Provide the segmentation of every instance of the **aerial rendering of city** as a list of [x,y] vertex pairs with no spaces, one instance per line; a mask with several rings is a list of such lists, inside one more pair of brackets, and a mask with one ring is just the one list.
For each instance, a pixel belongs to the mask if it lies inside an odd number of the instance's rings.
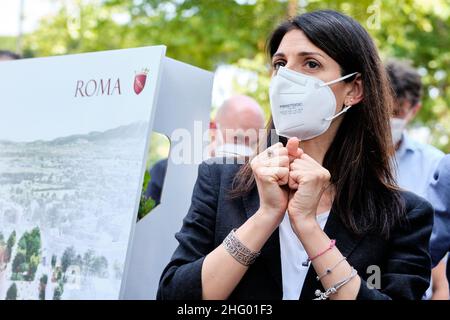
[[142,167],[147,139],[148,122],[136,122],[108,130],[57,138],[50,141],[19,142],[0,140],[0,299],[14,300],[33,299],[49,300],[72,299],[118,299],[132,224],[136,219],[136,205],[139,201]]

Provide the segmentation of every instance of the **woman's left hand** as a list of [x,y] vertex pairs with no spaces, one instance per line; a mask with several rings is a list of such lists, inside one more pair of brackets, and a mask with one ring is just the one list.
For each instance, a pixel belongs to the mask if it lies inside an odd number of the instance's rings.
[[295,230],[298,231],[304,226],[305,227],[317,224],[316,219],[316,212],[322,195],[329,185],[331,176],[328,170],[323,167],[311,157],[306,154],[302,154],[300,158],[293,161],[290,165],[289,181],[290,193],[290,197],[288,205],[288,212],[291,223]]

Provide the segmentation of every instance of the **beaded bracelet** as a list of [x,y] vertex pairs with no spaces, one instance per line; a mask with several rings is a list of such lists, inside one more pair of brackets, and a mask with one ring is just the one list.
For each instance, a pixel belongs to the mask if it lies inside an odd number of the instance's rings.
[[334,239],[333,238],[330,242],[329,248],[328,246],[324,251],[323,251],[319,253],[315,256],[311,258],[309,257],[308,256],[307,260],[302,263],[302,266],[307,267],[308,267],[310,262],[321,256],[334,247],[336,243],[336,240]]
[[260,252],[255,252],[249,249],[239,241],[235,235],[236,229],[233,229],[223,241],[223,245],[229,254],[236,260],[244,266],[248,266],[252,264],[260,254]]
[[344,257],[332,267],[331,268],[327,268],[325,271],[322,275],[316,277],[317,281],[321,281],[319,280],[321,279],[327,275],[331,273],[332,273],[333,270],[341,263],[346,260],[346,257]]
[[326,290],[325,292],[321,292],[319,289],[315,291],[315,295],[318,297],[313,300],[326,300],[328,299],[330,295],[337,293],[338,290],[349,282],[355,277],[357,276],[357,272],[352,266],[352,270],[350,276],[338,282],[334,285]]

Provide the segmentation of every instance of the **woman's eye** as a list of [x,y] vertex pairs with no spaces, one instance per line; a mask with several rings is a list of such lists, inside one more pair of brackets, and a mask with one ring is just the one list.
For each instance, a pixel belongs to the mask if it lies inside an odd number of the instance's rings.
[[278,70],[280,66],[284,66],[283,67],[287,64],[283,61],[277,61],[273,63],[273,68],[276,70]]
[[306,66],[309,68],[314,69],[318,68],[320,66],[317,62],[310,60],[306,62]]

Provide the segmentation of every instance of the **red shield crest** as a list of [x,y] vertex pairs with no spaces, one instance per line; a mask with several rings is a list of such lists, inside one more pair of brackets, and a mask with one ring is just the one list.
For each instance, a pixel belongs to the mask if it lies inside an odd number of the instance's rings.
[[149,71],[145,70],[143,72],[136,74],[134,81],[134,92],[138,95],[142,92],[145,86],[148,72]]

